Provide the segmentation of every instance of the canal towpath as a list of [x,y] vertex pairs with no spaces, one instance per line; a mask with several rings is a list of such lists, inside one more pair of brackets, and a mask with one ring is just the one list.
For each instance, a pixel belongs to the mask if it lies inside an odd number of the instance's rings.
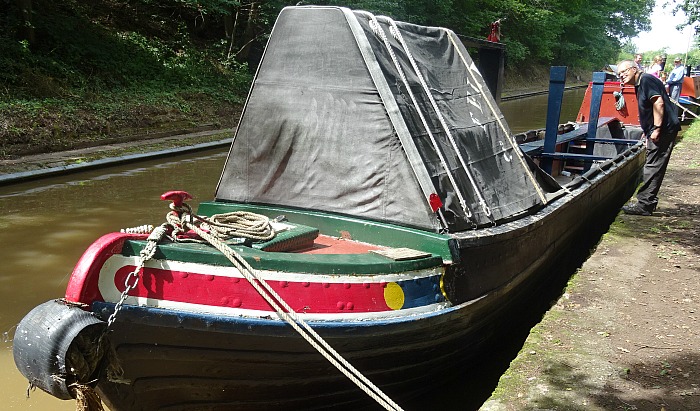
[[121,142],[57,152],[33,154],[9,159],[0,159],[0,186],[91,169],[128,163],[192,152],[230,146],[235,129],[230,128],[220,129],[210,129],[206,127],[201,130],[191,130],[159,136],[150,136],[146,135]]
[[659,207],[652,217],[635,216],[620,214],[590,256],[571,279],[554,305],[530,331],[520,350],[500,378],[493,394],[479,411],[512,411],[535,410],[597,411],[620,410],[655,411],[700,410],[700,138],[682,139],[675,148],[661,190]]

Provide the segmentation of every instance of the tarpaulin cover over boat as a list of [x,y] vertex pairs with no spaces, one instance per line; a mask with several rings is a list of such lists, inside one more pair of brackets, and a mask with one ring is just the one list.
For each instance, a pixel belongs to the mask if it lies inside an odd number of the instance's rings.
[[252,87],[216,193],[216,200],[276,205],[338,213],[437,231],[446,227],[451,232],[497,223],[539,208],[547,200],[512,136],[486,85],[459,38],[448,29],[407,24],[364,12],[334,7],[291,7],[283,9],[274,27]]

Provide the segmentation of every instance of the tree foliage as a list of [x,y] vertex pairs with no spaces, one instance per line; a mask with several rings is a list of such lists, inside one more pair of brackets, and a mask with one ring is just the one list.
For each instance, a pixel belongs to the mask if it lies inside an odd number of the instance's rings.
[[419,24],[442,26],[450,28],[461,34],[484,39],[488,33],[490,22],[502,19],[502,42],[506,44],[508,64],[552,64],[576,66],[586,68],[597,68],[614,60],[623,41],[650,27],[649,17],[655,0],[644,0],[632,2],[620,2],[616,0],[441,0],[352,0],[344,1],[326,0],[323,4],[343,5],[389,15],[397,19]]
[[[137,76],[154,77],[154,72],[169,68],[168,75],[197,72],[196,76],[177,77],[178,81],[195,82],[202,73],[197,71],[239,69],[241,65],[257,63],[275,19],[283,7],[304,2],[281,0],[70,0],[62,2],[43,0],[0,0],[11,12],[0,24],[0,49],[4,54],[4,64],[13,65],[12,59],[30,60],[53,75],[70,77],[69,71],[77,71],[108,84],[133,82]],[[616,58],[625,40],[648,28],[654,0],[623,2],[616,0],[316,0],[315,5],[339,5],[390,16],[396,19],[418,24],[449,27],[459,34],[485,39],[491,22],[502,19],[502,42],[506,45],[508,65],[565,65],[589,69],[602,67]],[[695,1],[685,0],[678,5],[693,17],[698,7]],[[104,74],[115,57],[121,59],[115,75]],[[128,58],[130,47],[135,47],[144,58]],[[50,64],[41,58],[59,55],[61,60]],[[2,76],[9,79],[17,73],[5,72]]]
[[687,17],[686,25],[692,25],[696,23],[700,23],[700,3],[696,0],[671,0],[671,4],[675,4],[674,12],[683,11]]

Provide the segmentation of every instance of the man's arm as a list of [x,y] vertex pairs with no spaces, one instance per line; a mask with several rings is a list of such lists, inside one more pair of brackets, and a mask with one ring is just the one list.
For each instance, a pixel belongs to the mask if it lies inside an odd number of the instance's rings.
[[652,102],[652,106],[653,116],[654,121],[653,124],[655,128],[651,132],[650,138],[654,143],[658,142],[660,135],[662,125],[663,127],[664,102],[660,95],[656,95],[649,98]]

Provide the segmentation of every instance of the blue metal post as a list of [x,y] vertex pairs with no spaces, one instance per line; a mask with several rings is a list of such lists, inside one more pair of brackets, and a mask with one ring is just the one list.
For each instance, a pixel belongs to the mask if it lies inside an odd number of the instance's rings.
[[[564,92],[567,69],[566,66],[552,66],[550,69],[550,78],[548,104],[546,121],[545,138],[543,149],[543,153],[554,153],[555,150]],[[551,174],[552,170],[552,158],[542,157],[540,166],[543,170]]]
[[[588,119],[587,139],[595,139],[597,131],[597,125],[599,118],[600,110],[604,88],[605,78],[606,76],[604,72],[594,72],[592,79],[591,97],[590,104],[590,111]],[[586,154],[593,155],[594,151],[594,141],[586,141]],[[593,162],[586,162],[585,166],[585,171],[589,170]]]

